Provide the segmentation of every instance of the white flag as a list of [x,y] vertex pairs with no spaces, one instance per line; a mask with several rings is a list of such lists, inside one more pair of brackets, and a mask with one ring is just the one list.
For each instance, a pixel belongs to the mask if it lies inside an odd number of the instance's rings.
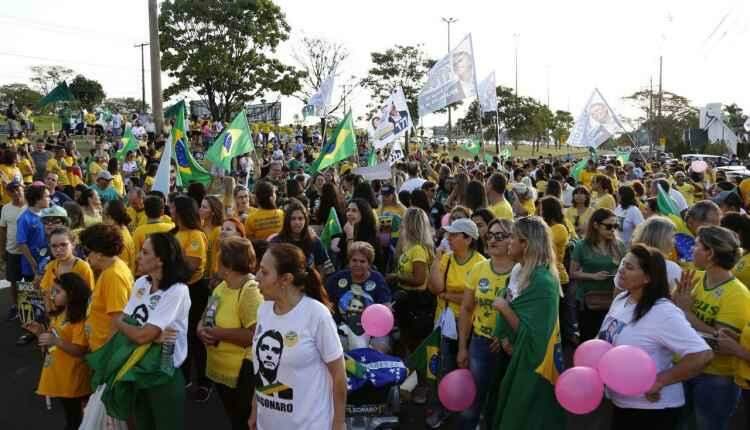
[[170,187],[170,174],[172,155],[172,135],[170,132],[170,137],[165,143],[159,164],[154,179],[154,183],[151,189],[155,191],[161,191],[166,197],[169,193]]
[[400,160],[404,158],[404,155],[399,140],[394,140],[389,157],[389,163],[391,166]]
[[595,89],[590,98],[586,106],[577,119],[573,127],[566,143],[570,146],[579,147],[589,147],[596,148],[608,139],[618,132],[626,131],[615,113],[608,104],[598,89]]
[[494,71],[478,84],[478,94],[482,113],[483,112],[495,112],[497,109],[497,99],[496,88],[495,73]]
[[408,106],[401,87],[397,87],[392,92],[384,104],[376,113],[368,125],[368,130],[371,141],[376,149],[381,149],[413,127]]
[[[334,73],[333,72],[321,85],[317,92],[309,100],[308,104],[308,109],[311,109],[315,116],[323,117],[323,116],[327,115],[329,107],[331,103],[331,99],[334,83]],[[313,108],[309,108],[310,105]]]
[[475,64],[471,34],[469,34],[445,57],[436,63],[428,73],[428,79],[418,96],[419,116],[434,112],[463,99],[477,97],[477,84],[475,68]]

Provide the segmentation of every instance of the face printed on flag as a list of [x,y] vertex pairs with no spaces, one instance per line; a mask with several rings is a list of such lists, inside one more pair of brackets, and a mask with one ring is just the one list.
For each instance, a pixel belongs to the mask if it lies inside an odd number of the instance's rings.
[[593,120],[601,124],[609,122],[609,110],[605,104],[601,103],[595,103],[591,105],[590,110],[591,116]]

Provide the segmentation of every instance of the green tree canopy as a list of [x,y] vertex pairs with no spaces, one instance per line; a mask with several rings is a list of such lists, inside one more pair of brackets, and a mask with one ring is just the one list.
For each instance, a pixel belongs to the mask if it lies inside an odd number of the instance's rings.
[[28,85],[19,83],[15,83],[11,84],[0,86],[0,102],[3,104],[8,104],[12,101],[16,103],[16,105],[19,109],[27,105],[33,108],[41,100],[42,96],[38,91],[31,89]]
[[289,96],[300,89],[300,79],[304,73],[284,64],[273,55],[280,43],[288,39],[290,28],[281,9],[270,0],[168,0],[161,4],[160,27],[160,45],[162,53],[162,65],[175,82],[164,90],[165,99],[185,91],[195,90],[207,104],[214,118],[228,120],[232,113],[239,111],[244,103],[261,98],[268,92],[276,92]]
[[76,99],[81,105],[83,107],[90,110],[103,101],[106,96],[100,83],[94,80],[87,79],[82,75],[77,75],[69,85],[70,90]]

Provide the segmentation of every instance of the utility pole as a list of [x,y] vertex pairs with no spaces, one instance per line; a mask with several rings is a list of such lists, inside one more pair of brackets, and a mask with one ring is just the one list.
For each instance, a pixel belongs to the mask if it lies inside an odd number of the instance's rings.
[[519,40],[520,36],[517,32],[513,35],[514,41],[514,56],[515,78],[515,94],[517,98],[518,96],[518,56]]
[[[447,24],[448,50],[449,55],[450,54],[451,48],[451,43],[450,28],[451,24],[457,22],[459,19],[452,17],[442,17],[442,21]],[[448,128],[447,132],[449,141],[450,141],[452,124],[451,126],[451,108],[452,107],[448,106]]]
[[156,0],[149,0],[148,4],[149,8],[149,22],[151,73],[152,113],[155,126],[156,136],[162,135],[164,130],[163,125],[164,121],[163,114],[162,97],[161,76],[160,51],[158,21],[158,8]]
[[653,144],[655,131],[654,126],[653,119],[654,117],[653,112],[654,108],[653,87],[653,77],[650,77],[649,90],[649,109],[647,115],[647,119],[649,126],[649,151],[653,151]]
[[141,43],[133,46],[136,48],[140,48],[141,52],[142,86],[142,114],[146,112],[145,89],[145,70],[144,47],[149,45],[149,43]]
[[546,67],[546,97],[547,99],[546,104],[548,109],[550,109],[550,67],[548,64]]
[[658,139],[657,143],[660,144],[662,136],[661,137],[662,131],[661,123],[662,121],[662,107],[663,97],[662,76],[663,56],[659,56],[659,81],[658,86],[659,84],[658,109],[658,116],[659,124],[658,131],[659,129]]
[[347,111],[346,106],[346,102],[347,86],[345,83],[343,86],[342,84],[343,92],[343,108],[344,116],[346,115]]

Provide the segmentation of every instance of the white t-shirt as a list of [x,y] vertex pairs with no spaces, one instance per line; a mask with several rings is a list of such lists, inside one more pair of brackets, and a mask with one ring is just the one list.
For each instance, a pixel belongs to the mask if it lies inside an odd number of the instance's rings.
[[142,139],[145,135],[146,137],[147,133],[145,127],[141,126],[136,126],[131,129],[132,134],[138,139]]
[[121,128],[122,124],[122,117],[119,113],[115,113],[117,114],[112,115],[112,127],[115,128]]
[[631,238],[636,226],[644,222],[643,216],[638,206],[632,205],[625,209],[618,205],[615,211],[618,223],[618,231],[620,240],[624,242],[626,246],[629,246]]
[[[601,327],[598,337],[616,346],[623,345],[637,346],[649,354],[656,364],[657,373],[673,367],[673,359],[675,354],[681,358],[688,354],[705,351],[710,349],[706,342],[701,338],[688,322],[683,312],[667,299],[661,299],[637,322],[633,323],[633,315],[636,305],[629,302],[627,293],[621,293],[615,298]],[[606,393],[615,405],[621,408],[646,409],[658,409],[679,407],[685,404],[684,392],[681,382],[663,387],[659,401],[649,402],[644,395],[636,396],[624,396],[607,388]]]
[[11,203],[8,203],[2,207],[0,215],[0,227],[7,227],[6,246],[6,251],[12,254],[22,254],[18,247],[16,239],[17,225],[17,220],[20,214],[26,209],[25,205],[21,207],[16,206]]
[[417,177],[418,178],[411,178],[404,182],[400,187],[399,192],[406,191],[411,192],[416,189],[420,189],[426,181],[425,179]]
[[187,344],[188,316],[191,303],[187,285],[182,283],[175,284],[166,290],[159,290],[150,294],[151,284],[145,275],[136,280],[129,300],[123,312],[137,320],[140,326],[151,324],[163,330],[170,328],[177,331],[173,359],[175,368],[181,367],[187,355]]
[[255,393],[257,405],[257,426],[259,430],[269,430],[331,429],[334,412],[331,378],[326,364],[343,357],[343,350],[332,315],[328,309],[317,301],[305,296],[292,310],[283,315],[277,315],[273,309],[274,302],[266,301],[259,307],[256,328],[253,343],[253,362],[258,381]]

